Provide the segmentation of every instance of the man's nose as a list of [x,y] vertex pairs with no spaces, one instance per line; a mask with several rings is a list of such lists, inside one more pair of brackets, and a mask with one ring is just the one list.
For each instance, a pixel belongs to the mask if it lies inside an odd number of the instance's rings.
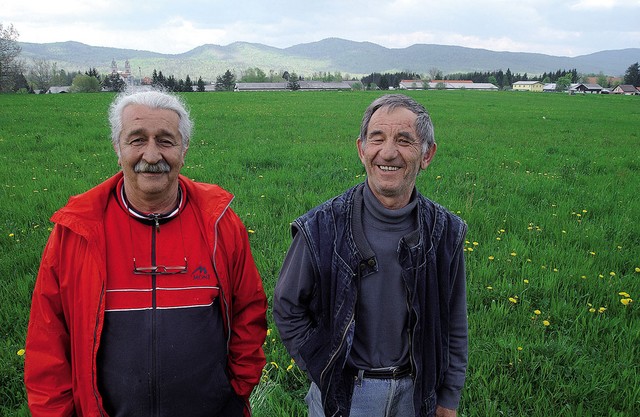
[[397,155],[398,151],[396,142],[392,140],[385,140],[380,151],[381,158],[382,157],[387,160],[391,160],[394,159]]
[[142,157],[147,163],[154,164],[158,162],[159,160],[163,159],[160,148],[155,140],[156,139],[151,138],[146,144]]

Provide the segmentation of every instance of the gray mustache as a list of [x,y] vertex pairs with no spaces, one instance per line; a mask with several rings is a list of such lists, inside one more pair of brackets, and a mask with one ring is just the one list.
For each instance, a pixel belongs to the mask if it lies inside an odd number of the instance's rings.
[[142,160],[135,165],[134,170],[135,173],[166,173],[170,172],[171,167],[169,165],[165,160],[161,160],[154,164],[150,164]]

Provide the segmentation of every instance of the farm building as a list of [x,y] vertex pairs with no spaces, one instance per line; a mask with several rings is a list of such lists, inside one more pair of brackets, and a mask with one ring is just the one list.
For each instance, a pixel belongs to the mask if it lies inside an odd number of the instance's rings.
[[436,80],[428,82],[421,80],[402,80],[399,84],[399,89],[406,90],[440,89],[447,90],[457,90],[461,89],[478,90],[486,90],[493,91],[498,90],[498,87],[490,83],[475,83],[471,81],[463,80],[450,81],[446,80]]
[[544,84],[539,81],[517,81],[512,85],[513,90],[518,91],[523,91],[542,92],[544,88]]
[[[351,85],[346,82],[331,82],[309,81],[299,81],[299,90],[307,91],[336,90],[351,90]],[[235,84],[234,91],[283,91],[288,89],[288,82],[268,83],[247,83],[239,82]]]
[[48,89],[47,93],[49,94],[53,94],[66,93],[70,92],[71,86],[52,86]]

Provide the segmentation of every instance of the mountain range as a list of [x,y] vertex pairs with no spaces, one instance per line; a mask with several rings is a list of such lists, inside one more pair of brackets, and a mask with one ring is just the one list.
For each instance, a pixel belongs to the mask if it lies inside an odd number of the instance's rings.
[[35,60],[44,60],[57,63],[57,68],[67,71],[85,71],[95,67],[102,75],[111,72],[112,61],[116,62],[119,70],[123,70],[127,59],[134,76],[151,76],[154,69],[181,79],[188,75],[195,81],[199,77],[211,81],[229,69],[238,75],[248,68],[259,68],[267,74],[287,71],[306,76],[322,72],[340,73],[344,76],[359,77],[376,72],[381,73],[402,71],[424,74],[435,68],[445,75],[454,73],[481,72],[510,69],[512,73],[536,75],[551,71],[576,69],[581,74],[604,74],[610,76],[621,76],[632,65],[640,60],[640,48],[602,51],[586,55],[571,57],[556,56],[534,53],[493,51],[484,49],[428,44],[417,44],[404,48],[388,48],[369,42],[358,42],[337,38],[329,38],[316,42],[300,44],[285,48],[278,48],[256,43],[237,42],[224,46],[205,44],[181,54],[165,54],[140,50],[92,46],[73,41],[50,43],[32,43],[20,42],[22,57],[28,65]]

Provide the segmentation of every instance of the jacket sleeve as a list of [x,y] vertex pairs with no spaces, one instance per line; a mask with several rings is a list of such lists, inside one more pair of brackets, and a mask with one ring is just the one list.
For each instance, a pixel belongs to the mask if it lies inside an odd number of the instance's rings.
[[299,353],[299,347],[312,327],[313,321],[309,311],[309,304],[313,293],[314,283],[314,271],[310,253],[302,233],[296,233],[283,263],[273,297],[273,316],[283,343],[296,363],[305,372],[307,367]]
[[234,248],[227,267],[230,272],[229,280],[231,293],[226,295],[230,317],[229,352],[229,368],[231,375],[231,384],[237,394],[244,399],[248,399],[254,387],[259,383],[266,360],[262,347],[266,337],[266,317],[267,301],[262,282],[251,252],[247,230],[234,212],[228,213],[234,220],[233,244]]
[[451,409],[457,409],[459,404],[464,383],[468,359],[468,327],[466,293],[466,278],[465,261],[461,243],[457,249],[452,264],[453,276],[451,298],[449,303],[450,308],[449,347],[449,366],[445,374],[443,383],[438,393],[438,405]]
[[33,417],[63,417],[75,415],[73,399],[70,354],[70,339],[61,296],[57,271],[57,260],[60,253],[61,227],[56,225],[44,250],[33,294],[26,341],[25,370],[24,377],[30,411]]

